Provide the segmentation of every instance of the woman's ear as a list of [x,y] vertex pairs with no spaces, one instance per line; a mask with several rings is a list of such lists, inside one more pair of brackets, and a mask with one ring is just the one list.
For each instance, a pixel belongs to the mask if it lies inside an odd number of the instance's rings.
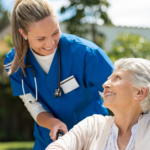
[[144,99],[147,95],[149,91],[149,88],[147,87],[145,88],[143,88],[139,89],[139,90],[135,98],[135,99],[140,101]]
[[23,30],[19,28],[19,31],[20,33],[23,37],[25,39],[28,37],[26,36],[28,35],[24,34]]

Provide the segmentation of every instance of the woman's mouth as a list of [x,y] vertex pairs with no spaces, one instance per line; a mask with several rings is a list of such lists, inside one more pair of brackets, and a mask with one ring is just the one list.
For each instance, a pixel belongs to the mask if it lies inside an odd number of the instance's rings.
[[48,51],[53,49],[53,47],[49,48],[43,48],[43,49]]
[[115,95],[115,93],[110,92],[106,92],[104,97],[111,96]]

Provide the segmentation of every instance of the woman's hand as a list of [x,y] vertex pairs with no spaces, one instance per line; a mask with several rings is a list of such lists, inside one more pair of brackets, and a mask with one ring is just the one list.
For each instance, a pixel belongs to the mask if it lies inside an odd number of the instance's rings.
[[68,130],[66,124],[65,124],[58,119],[54,118],[53,121],[51,128],[51,130],[49,134],[52,140],[55,141],[56,141],[56,135],[58,131],[59,130],[63,131],[64,135],[67,131],[68,133]]
[[60,119],[54,118],[54,117],[51,113],[47,112],[42,112],[38,114],[37,119],[37,123],[41,126],[46,128],[50,130],[50,133],[49,134],[52,140],[55,141],[56,139],[56,135],[58,131],[59,130],[63,131],[64,135],[67,131],[68,133],[68,130],[66,124],[65,124],[59,120]]

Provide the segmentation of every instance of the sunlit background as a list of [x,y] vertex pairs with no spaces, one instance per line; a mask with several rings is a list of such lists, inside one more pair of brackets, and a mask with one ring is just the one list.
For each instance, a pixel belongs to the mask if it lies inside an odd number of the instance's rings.
[[[88,5],[89,0],[84,0],[87,4],[87,6],[83,5],[83,0],[75,0],[77,2],[76,6],[71,7],[69,10],[67,9],[70,5],[71,0],[50,0],[54,7],[57,12],[60,24],[61,31],[67,33],[75,34],[76,35],[92,41],[102,48],[108,55],[113,62],[118,59],[124,57],[141,57],[150,60],[150,21],[149,17],[150,11],[150,0],[93,0],[94,6]],[[6,74],[3,64],[3,61],[6,54],[13,46],[11,35],[11,28],[9,20],[7,10],[11,14],[14,4],[14,0],[0,0],[0,150],[31,150],[34,142],[33,131],[33,125],[34,123],[32,119],[21,101],[18,97],[13,97],[10,85],[9,79]],[[82,11],[85,15],[83,19],[81,16],[77,19],[78,10]],[[101,2],[104,2],[103,6]],[[94,17],[94,12],[96,12]]]
[[[110,6],[108,9],[108,14],[112,21],[114,25],[119,26],[119,25],[124,26],[144,27],[150,27],[150,21],[149,17],[150,11],[150,1],[148,0],[108,0],[109,4],[110,2]],[[61,21],[67,18],[71,17],[69,13],[65,15],[61,16],[59,12],[61,7],[61,6],[66,5],[70,2],[67,0],[50,0],[54,7],[57,11],[59,16],[59,20]],[[1,0],[2,5],[3,3],[4,8],[10,10],[11,12],[14,4],[14,0]]]

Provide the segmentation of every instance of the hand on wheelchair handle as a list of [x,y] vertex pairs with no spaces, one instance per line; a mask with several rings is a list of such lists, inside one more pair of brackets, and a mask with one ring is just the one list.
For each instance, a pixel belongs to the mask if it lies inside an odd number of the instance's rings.
[[56,140],[60,138],[58,137],[62,137],[64,134],[64,132],[60,130],[59,129],[56,135]]

